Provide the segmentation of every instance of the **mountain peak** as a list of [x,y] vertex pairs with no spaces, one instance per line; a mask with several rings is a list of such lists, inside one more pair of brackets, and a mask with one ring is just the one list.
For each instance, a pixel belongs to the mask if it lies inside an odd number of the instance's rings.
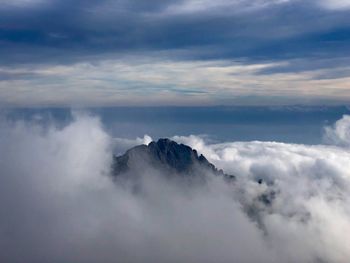
[[114,157],[113,172],[115,176],[134,170],[140,169],[140,163],[145,163],[158,170],[162,171],[166,171],[184,176],[191,176],[204,173],[209,172],[215,175],[219,175],[231,178],[235,177],[224,174],[222,170],[219,170],[202,155],[198,155],[197,151],[186,145],[178,143],[167,138],[162,138],[157,141],[153,141],[147,145],[142,145],[136,146],[130,149],[122,156]]

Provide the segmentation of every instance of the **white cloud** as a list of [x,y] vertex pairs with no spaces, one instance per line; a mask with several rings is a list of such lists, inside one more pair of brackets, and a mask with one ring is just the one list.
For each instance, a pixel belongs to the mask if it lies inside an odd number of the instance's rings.
[[[245,216],[230,196],[229,189],[220,181],[213,182],[209,189],[195,188],[189,192],[151,173],[146,176],[142,184],[142,193],[137,194],[133,189],[113,184],[107,175],[111,162],[111,139],[102,129],[98,119],[84,115],[77,115],[74,121],[65,127],[61,128],[39,126],[34,123],[2,123],[0,130],[0,160],[1,164],[0,189],[0,206],[5,209],[0,219],[0,261],[5,262],[113,262],[117,259],[122,262],[213,262],[219,258],[223,262],[228,262],[233,258],[243,262],[253,262],[257,261],[270,262],[272,256],[268,254],[260,232]],[[150,139],[146,136],[139,140],[147,144]],[[252,245],[256,253],[248,251]]]
[[334,125],[333,127],[326,127],[325,130],[325,140],[330,143],[333,144],[343,146],[350,146],[350,116],[346,115],[344,115],[342,119],[338,120]]
[[[4,262],[87,262],[108,262],[117,260],[123,262],[215,262],[347,262],[350,255],[349,239],[350,223],[350,148],[331,145],[320,145],[316,146],[257,141],[211,144],[197,136],[175,137],[176,140],[190,144],[220,168],[237,176],[235,183],[226,183],[218,177],[213,177],[206,185],[187,187],[169,181],[149,167],[144,167],[144,175],[139,183],[138,192],[126,185],[113,184],[107,175],[111,162],[112,147],[124,147],[138,143],[148,143],[150,138],[146,136],[133,141],[114,140],[104,132],[98,118],[77,114],[73,122],[62,128],[51,125],[43,127],[34,123],[10,123],[2,121],[0,127],[0,206],[4,208],[0,221],[0,259]],[[332,132],[337,133],[337,123]],[[263,178],[262,184],[256,182]]]
[[280,4],[291,1],[289,0],[219,0],[215,1],[205,0],[190,0],[188,1],[184,1],[180,4],[178,3],[171,5],[165,10],[164,14],[182,14],[191,13],[204,12],[208,11],[212,12],[218,9],[223,10],[228,10],[231,14],[232,12],[237,13],[251,11],[271,6],[272,5]]
[[[217,144],[207,144],[198,137],[193,136],[189,137],[174,137],[175,140],[191,145],[206,156],[220,168],[238,177],[235,190],[238,199],[248,212],[254,209],[255,217],[264,228],[267,234],[266,241],[283,255],[283,263],[287,257],[291,262],[318,262],[317,260],[328,262],[346,262],[350,256],[350,247],[347,234],[350,229],[350,149],[331,145],[327,146],[323,145],[315,146],[279,143],[275,142],[241,142]],[[328,134],[339,136],[343,145],[349,145],[349,116],[345,116],[342,120],[338,121],[333,129],[327,128]],[[263,204],[262,198],[272,201],[270,205]],[[256,182],[260,179],[264,180],[261,185]],[[340,140],[336,140],[337,145]]]
[[[270,8],[274,6],[283,4],[288,3],[295,3],[299,4],[303,1],[295,0],[220,0],[216,1],[204,0],[191,0],[187,1],[184,1],[180,4],[178,3],[171,5],[166,9],[165,14],[178,14],[204,12],[212,12],[216,10],[226,10],[230,13],[238,13],[245,12],[254,11],[265,8]],[[323,8],[331,10],[342,10],[350,8],[350,0],[314,0],[310,2],[315,4],[315,6],[320,6]]]
[[350,1],[348,0],[320,0],[319,3],[325,8],[333,10],[338,10],[349,9],[350,7]]
[[152,138],[148,135],[144,135],[143,139],[138,137],[135,139],[115,138],[113,138],[113,146],[114,144],[117,152],[117,153],[122,154],[129,149],[137,145],[143,144],[148,145],[152,140]]
[[50,0],[3,0],[1,1],[0,2],[0,9],[8,6],[13,7],[29,7],[38,6],[52,1]]

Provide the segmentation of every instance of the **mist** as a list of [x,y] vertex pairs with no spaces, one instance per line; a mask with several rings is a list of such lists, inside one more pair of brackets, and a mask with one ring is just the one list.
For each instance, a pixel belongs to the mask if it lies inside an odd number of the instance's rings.
[[200,184],[184,187],[149,167],[142,167],[141,191],[136,192],[127,184],[119,184],[111,179],[110,170],[113,152],[122,152],[133,145],[150,142],[151,138],[147,136],[133,140],[113,137],[107,133],[99,118],[88,114],[72,113],[72,121],[62,126],[54,122],[42,124],[37,121],[12,121],[2,118],[0,125],[0,205],[2,212],[0,219],[0,261],[5,262],[331,262],[347,262],[350,257],[350,244],[348,235],[350,228],[350,116],[345,116],[332,126],[325,127],[323,145],[310,145],[255,141],[243,142],[212,143],[206,138],[194,135],[186,137],[176,136],[171,139],[187,144],[206,156],[215,166],[237,177],[235,182],[229,183],[219,177],[209,177],[205,185]]

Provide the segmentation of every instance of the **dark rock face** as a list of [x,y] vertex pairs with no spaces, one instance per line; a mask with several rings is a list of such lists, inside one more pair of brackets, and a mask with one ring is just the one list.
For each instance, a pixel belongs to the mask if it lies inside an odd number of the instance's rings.
[[177,143],[168,139],[160,139],[156,142],[152,142],[148,145],[140,145],[130,149],[123,155],[118,157],[114,156],[113,175],[116,176],[126,173],[133,170],[142,170],[144,165],[141,164],[146,164],[161,172],[165,171],[172,174],[176,174],[182,176],[196,176],[205,173],[211,173],[218,176],[223,176],[229,179],[234,179],[234,176],[224,174],[223,170],[219,170],[202,155],[198,155],[197,151],[186,145]]

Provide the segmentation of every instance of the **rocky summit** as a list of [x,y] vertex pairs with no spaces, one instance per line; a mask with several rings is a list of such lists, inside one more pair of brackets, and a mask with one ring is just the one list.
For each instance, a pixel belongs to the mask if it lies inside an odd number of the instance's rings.
[[160,139],[157,142],[153,141],[147,145],[141,145],[131,148],[123,156],[114,156],[113,171],[113,175],[117,176],[131,172],[142,172],[145,166],[155,169],[161,172],[166,171],[167,173],[174,174],[181,176],[199,176],[208,173],[218,176],[223,176],[230,179],[234,179],[234,175],[226,175],[223,171],[218,169],[205,158],[202,154],[198,155],[197,151],[186,145],[178,143],[169,139],[166,138]]

